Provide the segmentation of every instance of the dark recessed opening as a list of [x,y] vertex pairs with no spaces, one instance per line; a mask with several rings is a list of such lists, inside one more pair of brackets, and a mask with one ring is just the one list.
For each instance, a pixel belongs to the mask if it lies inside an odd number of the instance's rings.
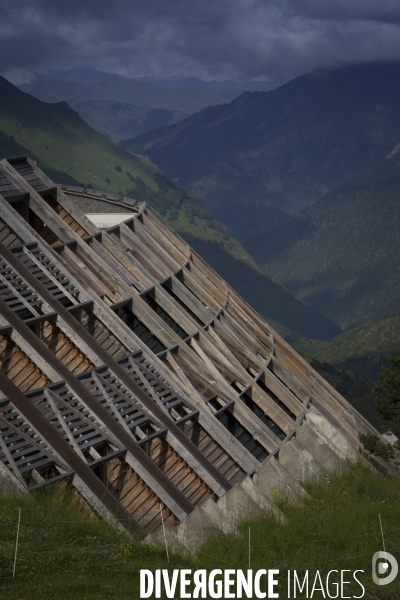
[[284,431],[269,417],[265,414],[262,410],[252,399],[246,392],[241,395],[241,399],[244,403],[280,440],[286,439],[286,435]]
[[259,444],[243,426],[238,421],[229,410],[227,410],[216,416],[221,423],[259,462],[264,461],[269,455],[265,448]]
[[256,382],[259,387],[281,408],[285,413],[289,415],[291,419],[296,420],[296,417],[290,410],[272,391],[267,388],[264,382],[260,379],[259,378]]
[[186,311],[195,321],[198,324],[203,328],[204,324],[196,314],[189,308],[186,305],[173,291],[171,285],[171,283],[167,282],[166,282],[162,284],[163,289]]
[[151,332],[136,316],[126,305],[115,310],[115,312],[120,319],[155,353],[158,353],[166,350],[166,348],[155,335],[154,336]]
[[152,295],[148,293],[140,297],[149,305],[152,310],[158,314],[161,318],[180,338],[184,339],[188,337],[188,332],[184,331],[182,327],[160,306]]

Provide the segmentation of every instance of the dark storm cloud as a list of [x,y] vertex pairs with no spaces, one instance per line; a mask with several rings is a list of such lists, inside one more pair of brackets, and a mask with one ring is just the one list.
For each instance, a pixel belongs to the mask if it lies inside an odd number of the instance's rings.
[[134,76],[149,74],[162,75],[196,75],[204,78],[246,76],[254,78],[287,78],[317,68],[349,63],[400,59],[400,1],[393,0],[168,0],[0,0],[0,68],[4,72],[20,72],[31,69],[44,70],[55,67],[90,66]]

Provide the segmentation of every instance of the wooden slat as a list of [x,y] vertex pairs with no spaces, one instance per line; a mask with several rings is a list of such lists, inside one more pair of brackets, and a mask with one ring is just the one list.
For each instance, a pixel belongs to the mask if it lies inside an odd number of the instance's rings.
[[[119,458],[111,460],[107,467],[107,474],[110,484],[112,480],[112,489],[119,490],[114,492],[121,502],[134,518],[138,520],[140,525],[149,533],[157,528],[159,524],[155,514],[156,508],[160,506],[160,501],[157,497],[143,481]],[[172,524],[176,524],[176,521],[169,509],[162,505],[165,520]]]

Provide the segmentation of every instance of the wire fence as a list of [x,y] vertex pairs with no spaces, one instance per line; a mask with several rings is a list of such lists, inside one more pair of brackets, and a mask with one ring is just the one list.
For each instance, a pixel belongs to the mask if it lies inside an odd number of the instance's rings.
[[[28,565],[36,561],[46,573],[50,573],[57,563],[68,566],[73,576],[85,577],[88,572],[82,559],[84,556],[106,572],[109,567],[107,563],[114,562],[111,573],[138,577],[141,567],[139,541],[132,538],[122,537],[110,528],[107,535],[117,535],[116,540],[106,543],[79,537],[79,528],[75,529],[75,525],[87,528],[89,521],[83,518],[71,519],[47,520],[40,517],[36,520],[19,518],[20,514],[14,519],[0,519],[0,557],[5,558],[10,566],[10,578],[13,563],[13,573],[22,583],[28,576]],[[366,558],[372,559],[373,552],[367,548],[374,544],[373,540],[380,539],[382,533],[379,527],[368,527],[365,523],[362,533],[332,537],[304,536],[300,539],[292,541],[280,541],[275,538],[266,544],[253,543],[253,533],[256,540],[258,533],[256,527],[249,527],[248,534],[236,539],[234,543],[241,547],[240,562],[236,568],[257,570],[261,568],[266,569],[266,558],[269,554],[262,551],[267,548],[273,551],[270,555],[275,563],[267,566],[278,569],[286,577],[288,571],[303,572],[310,569],[312,573],[318,570],[329,568],[340,569],[340,564],[347,568],[353,564],[366,565]],[[388,548],[388,552],[399,552],[400,546],[395,542],[399,539],[400,527],[393,527],[384,531],[390,540]],[[232,569],[232,556],[224,556],[217,552],[215,556],[215,568],[224,569]],[[161,568],[170,568],[170,551],[164,529],[164,537],[165,547],[158,554],[158,559],[165,562]],[[68,542],[54,548],[54,541],[58,533],[58,527],[67,534],[71,531],[72,535]],[[42,538],[43,529],[50,536],[49,543],[52,547],[33,547],[32,541],[37,530],[41,545],[47,543]],[[172,559],[173,568],[182,568],[179,558],[175,555]],[[349,544],[345,551],[337,551],[341,543],[345,544],[354,540],[354,544]],[[200,568],[200,562],[192,556],[192,568]],[[300,549],[310,545],[316,546],[308,552],[304,551],[304,558]],[[103,519],[95,518],[90,523],[104,523]],[[283,548],[294,548],[288,552],[278,550]],[[130,521],[128,519],[115,519],[116,522]],[[2,530],[8,539],[2,541]],[[212,558],[213,550],[211,546],[209,559]],[[121,563],[120,557],[126,559]]]
[[[247,547],[251,551],[261,548],[276,548],[282,546],[314,544],[319,544],[325,542],[335,542],[356,539],[362,539],[375,537],[380,537],[381,532],[378,530],[371,533],[365,533],[357,535],[320,538],[314,538],[304,539],[288,542],[277,542],[273,544],[254,544],[249,543]],[[21,531],[28,526],[46,526],[46,528],[55,528],[59,525],[70,524],[79,524],[83,526],[87,526],[87,521],[79,520],[41,521],[25,521],[21,520],[19,526]],[[92,548],[99,547],[103,548],[108,547],[119,547],[123,541],[120,540],[112,544],[102,544],[98,546],[93,546],[86,544],[81,548],[69,548],[77,551],[86,551]],[[29,551],[30,554],[38,554],[52,552],[66,552],[68,548],[60,548],[57,549]],[[18,521],[6,523],[0,520],[1,528],[8,527],[18,528]],[[2,549],[6,546],[14,547],[16,542],[5,542],[0,539],[0,548]],[[388,535],[400,532],[400,528],[386,529],[385,532]],[[142,542],[129,537],[129,542],[133,544],[139,544]],[[129,519],[114,519],[118,522],[129,521]],[[392,548],[397,550],[397,546]]]

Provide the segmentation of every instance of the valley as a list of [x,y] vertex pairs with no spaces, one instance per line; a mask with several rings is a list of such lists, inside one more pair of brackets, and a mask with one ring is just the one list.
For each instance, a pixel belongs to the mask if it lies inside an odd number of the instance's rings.
[[133,137],[165,125],[173,124],[182,120],[190,115],[186,112],[178,110],[169,110],[161,108],[148,109],[130,104],[108,100],[90,100],[74,104],[74,108],[78,113],[91,127],[115,141],[120,141],[124,139],[128,136]]

